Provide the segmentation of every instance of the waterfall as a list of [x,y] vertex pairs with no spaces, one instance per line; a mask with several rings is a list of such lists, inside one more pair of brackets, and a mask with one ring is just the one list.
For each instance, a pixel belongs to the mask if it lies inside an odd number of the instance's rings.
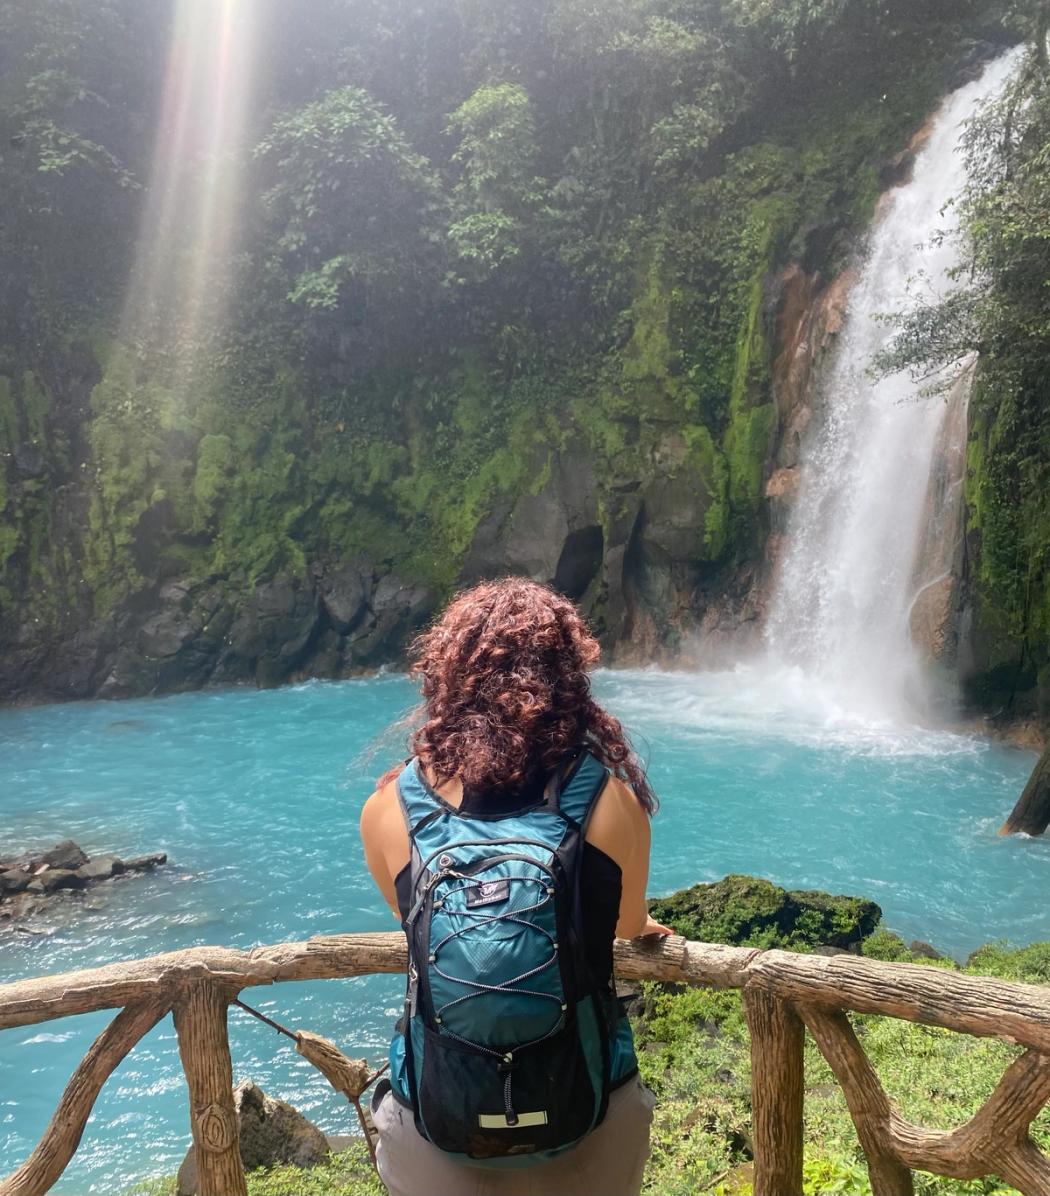
[[[920,593],[937,579],[927,533],[943,516],[931,508],[938,454],[954,429],[956,440],[965,436],[965,419],[952,418],[952,407],[966,401],[957,392],[951,401],[921,396],[921,387],[905,373],[874,382],[867,374],[876,353],[892,339],[895,330],[879,317],[914,306],[917,290],[926,301],[945,292],[959,258],[956,209],[952,202],[966,184],[965,162],[959,146],[966,122],[984,102],[1001,91],[1018,61],[1013,53],[990,64],[981,78],[950,95],[939,111],[915,163],[912,181],[886,195],[865,261],[851,293],[849,314],[815,402],[811,435],[802,450],[799,493],[789,519],[765,633],[767,647],[774,661],[799,667],[812,682],[832,690],[847,708],[879,718],[925,714],[930,699],[928,670],[910,635],[909,621]],[[947,488],[947,501],[960,502],[957,489]]]

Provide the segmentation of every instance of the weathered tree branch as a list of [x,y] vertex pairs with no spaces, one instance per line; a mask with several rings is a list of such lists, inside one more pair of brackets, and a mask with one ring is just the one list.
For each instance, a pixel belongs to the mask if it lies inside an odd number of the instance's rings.
[[1050,990],[1036,985],[1010,983],[991,978],[970,976],[921,965],[875,961],[844,954],[831,957],[794,954],[772,949],[761,954],[747,968],[748,981],[792,1002],[885,1015],[923,1024],[935,1025],[981,1037],[999,1038],[1050,1053]]
[[39,1144],[23,1165],[0,1182],[0,1196],[43,1196],[61,1175],[78,1147],[84,1128],[101,1089],[110,1075],[142,1037],[168,1013],[171,1004],[162,997],[125,1008],[97,1038],[75,1071]]
[[[293,980],[342,978],[381,973],[404,973],[408,967],[404,934],[396,933],[328,936],[258,948],[248,952],[219,947],[200,947],[103,967],[0,985],[0,1029],[33,1024],[72,1014],[119,1007],[180,986],[198,978],[229,986],[232,990]],[[747,966],[758,950],[692,943],[674,935],[670,939],[621,941],[615,947],[618,974],[635,979],[653,978],[731,988],[742,987]]]
[[845,1013],[800,1005],[799,1013],[833,1072],[843,1092],[866,1157],[873,1196],[912,1196],[914,1188],[911,1170],[893,1153],[892,1144],[898,1118]]
[[1028,1196],[1044,1196],[1050,1189],[1050,1164],[1029,1139],[1028,1127],[1050,1096],[1050,1058],[1030,1050],[1012,1064],[987,1102],[967,1124],[952,1131],[928,1130],[903,1120],[891,1104],[845,1013],[808,1007],[799,1011],[841,1086],[867,1158],[874,1196],[908,1196],[912,1191],[911,1168],[965,1180],[997,1173]]

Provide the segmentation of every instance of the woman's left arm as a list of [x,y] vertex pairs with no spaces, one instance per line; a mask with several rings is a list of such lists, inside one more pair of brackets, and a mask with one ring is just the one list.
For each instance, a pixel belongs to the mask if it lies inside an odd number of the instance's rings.
[[630,938],[653,934],[668,935],[674,932],[649,917],[646,899],[650,860],[651,836],[649,817],[628,785],[615,776],[610,778],[595,808],[587,836],[588,841],[611,857],[621,868],[621,896],[619,916],[616,929],[617,937]]
[[[360,831],[367,867],[380,892],[396,918],[400,921],[394,876],[390,869],[389,856],[391,834],[390,785],[371,794],[363,807],[360,820]],[[393,811],[400,826],[401,819],[394,794]]]

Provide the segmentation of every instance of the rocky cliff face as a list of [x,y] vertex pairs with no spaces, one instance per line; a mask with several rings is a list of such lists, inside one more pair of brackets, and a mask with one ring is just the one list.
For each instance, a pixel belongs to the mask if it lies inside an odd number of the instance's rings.
[[[151,577],[147,560],[144,586],[99,617],[84,598],[64,608],[58,627],[23,605],[0,629],[0,698],[7,700],[59,700],[172,692],[212,684],[250,683],[266,687],[306,677],[339,678],[400,661],[410,637],[435,613],[441,596],[436,589],[359,558],[313,560],[301,573],[281,573],[243,589],[228,577]],[[728,636],[754,606],[753,564],[727,574],[697,557],[698,531],[711,504],[682,435],[668,430],[652,448],[651,471],[639,477],[599,481],[593,456],[583,447],[537,447],[529,472],[539,484],[498,501],[478,523],[456,580],[461,585],[511,572],[554,585],[577,601],[595,625],[612,657],[626,662],[669,658],[698,624]]]
[[[476,379],[458,376],[449,419],[426,414],[427,392],[399,420],[404,439],[355,440],[339,424],[298,427],[303,410],[296,394],[225,432],[202,432],[203,420],[112,352],[106,372],[87,353],[75,387],[30,372],[6,393],[13,415],[4,427],[12,535],[0,557],[0,701],[57,700],[170,692],[210,684],[248,683],[267,686],[306,677],[338,678],[403,660],[405,645],[454,588],[487,577],[516,572],[552,584],[579,602],[614,661],[670,660],[700,628],[711,641],[724,640],[757,614],[755,582],[764,534],[761,482],[776,422],[769,388],[767,295],[759,278],[738,304],[739,341],[717,346],[727,381],[714,411],[702,419],[694,385],[686,382],[685,330],[671,295],[696,296],[653,269],[633,310],[630,337],[576,395],[564,392],[516,411],[495,430],[477,430],[491,396],[475,393]],[[19,461],[36,463],[23,479]]]
[[[574,404],[568,432],[543,427],[515,440],[512,484],[492,489],[460,546],[438,539],[427,546],[432,556],[453,568],[444,585],[414,573],[398,550],[419,538],[411,523],[388,525],[387,540],[344,556],[302,529],[293,535],[302,562],[254,580],[238,569],[236,541],[229,547],[224,568],[184,569],[203,546],[214,555],[214,531],[184,511],[233,483],[207,474],[212,437],[186,443],[170,432],[137,462],[126,444],[119,449],[115,479],[100,459],[98,431],[106,417],[92,391],[107,387],[89,355],[52,381],[28,380],[13,395],[16,430],[7,473],[21,516],[20,545],[35,545],[37,554],[15,553],[24,593],[8,593],[0,633],[0,699],[9,701],[131,696],[236,682],[268,686],[306,677],[337,678],[401,661],[407,642],[438,608],[449,587],[516,572],[556,586],[580,604],[615,662],[677,661],[709,665],[733,659],[757,639],[798,475],[800,446],[811,418],[816,379],[841,327],[853,274],[849,269],[828,275],[799,261],[757,284],[745,310],[727,417],[709,427],[688,416],[670,303],[641,300],[619,378]],[[153,497],[104,507],[98,493],[129,479],[140,492],[154,486]]]
[[915,580],[915,597],[910,616],[911,633],[926,662],[948,680],[956,678],[960,667],[960,649],[966,651],[965,636],[968,623],[966,581],[966,447],[968,431],[967,410],[973,379],[972,370],[960,378],[947,400],[949,410],[935,454],[934,468],[926,500],[924,517],[925,537],[920,549]]
[[221,584],[172,581],[137,596],[136,600],[68,635],[37,634],[32,624],[15,627],[0,640],[0,697],[9,700],[65,700],[95,696],[109,698],[172,692],[214,684],[250,683],[265,687],[308,677],[334,678],[352,675],[397,660],[407,638],[434,609],[432,594],[389,573],[378,573],[362,561],[327,567],[319,562],[304,576],[280,575],[240,595]]

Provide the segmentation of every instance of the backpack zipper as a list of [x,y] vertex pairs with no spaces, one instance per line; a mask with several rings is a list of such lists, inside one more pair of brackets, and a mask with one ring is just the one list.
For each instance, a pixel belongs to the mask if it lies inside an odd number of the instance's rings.
[[518,1117],[513,1105],[512,1092],[512,1085],[514,1061],[513,1052],[507,1052],[498,1066],[498,1070],[505,1073],[504,1090],[505,1115],[508,1126],[515,1126],[518,1122]]

